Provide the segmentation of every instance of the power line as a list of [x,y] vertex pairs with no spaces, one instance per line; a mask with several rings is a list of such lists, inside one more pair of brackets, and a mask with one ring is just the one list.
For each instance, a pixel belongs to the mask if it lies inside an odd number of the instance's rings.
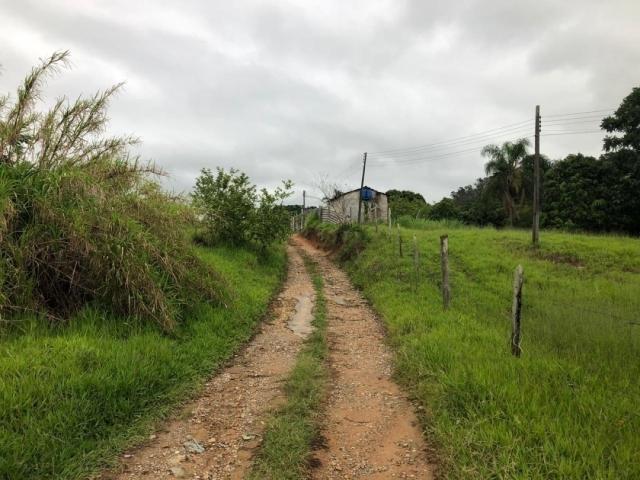
[[[392,163],[387,164],[391,166],[400,165],[410,165],[418,163],[423,163],[424,161],[438,159],[455,155],[473,152],[478,152],[478,147],[474,147],[468,149],[450,152],[427,156],[427,157],[414,158],[402,160],[397,160]],[[379,161],[374,164],[378,165],[384,165],[384,163],[380,164]],[[521,137],[524,138],[530,139],[533,137]]]
[[[487,144],[498,140],[513,141],[520,138],[532,138],[527,136],[522,137],[515,134],[520,133],[528,133],[526,132],[507,132],[501,135],[497,135],[460,143],[452,146],[447,146],[447,148],[458,147],[474,147],[469,150],[477,150]],[[376,158],[371,160],[374,164],[389,163],[406,163],[406,162],[423,158],[426,153],[429,158],[445,154],[454,153],[456,152],[428,151],[424,151],[413,154],[418,156],[404,158],[401,156],[393,156]]]
[[360,162],[355,160],[354,160],[349,164],[342,170],[335,175],[337,177],[341,177],[356,170],[360,168]]
[[601,133],[599,134],[605,133],[601,130],[584,130],[582,131],[568,131],[560,133],[548,133],[541,135],[544,136],[550,136],[567,135],[582,134]]
[[574,123],[601,122],[601,117],[573,117],[569,118],[557,119],[552,119],[545,122],[543,118],[543,123],[547,125],[564,125]]
[[455,142],[451,142],[447,144],[437,145],[427,148],[426,147],[421,150],[402,152],[395,154],[379,155],[373,158],[377,159],[407,157],[417,155],[421,155],[433,151],[441,150],[453,147],[458,147],[480,142],[485,142],[494,138],[500,138],[506,136],[513,136],[519,133],[526,133],[530,132],[531,128],[530,126],[521,126],[498,132],[464,140],[460,140]]
[[577,115],[589,114],[594,113],[608,112],[612,112],[616,109],[611,108],[607,109],[597,110],[578,112],[559,114],[544,115],[544,118],[559,117],[565,117]]
[[368,155],[374,155],[387,154],[397,152],[402,152],[412,150],[420,150],[438,145],[446,144],[474,137],[487,135],[493,132],[498,133],[497,131],[507,129],[518,126],[524,126],[524,124],[532,122],[529,120],[525,120],[523,121],[491,129],[460,137],[458,137],[433,143],[418,146],[401,148],[372,152]]

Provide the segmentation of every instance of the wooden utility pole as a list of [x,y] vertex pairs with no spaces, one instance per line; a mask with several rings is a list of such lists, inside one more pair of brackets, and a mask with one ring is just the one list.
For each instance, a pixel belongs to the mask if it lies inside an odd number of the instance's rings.
[[442,235],[440,238],[441,268],[442,272],[442,289],[443,303],[444,309],[448,309],[450,304],[451,292],[449,282],[449,273],[448,250],[448,235]]
[[359,193],[358,217],[358,222],[360,225],[361,221],[362,199],[362,195],[363,191],[365,175],[367,156],[367,152],[365,152],[363,156],[363,165],[362,174],[361,185]]
[[513,293],[512,318],[511,352],[515,357],[520,357],[521,353],[520,340],[521,342],[521,318],[522,296],[522,288],[524,279],[523,276],[523,267],[519,264],[514,273]]
[[303,190],[303,205],[302,209],[303,217],[303,222],[305,217],[306,211],[306,190]]
[[540,131],[541,127],[540,106],[537,104],[535,111],[535,143],[534,166],[533,206],[532,240],[534,247],[539,247],[539,232],[540,210]]

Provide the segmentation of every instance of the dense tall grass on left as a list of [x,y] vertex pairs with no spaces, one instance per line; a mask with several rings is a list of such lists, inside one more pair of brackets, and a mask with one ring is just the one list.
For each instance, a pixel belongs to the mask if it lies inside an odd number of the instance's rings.
[[227,308],[198,301],[190,311],[187,320],[177,325],[170,336],[153,323],[132,323],[128,317],[109,315],[93,308],[86,308],[74,315],[64,328],[51,328],[34,318],[24,320],[24,333],[0,340],[0,480],[81,479],[110,462],[129,445],[148,438],[155,421],[170,413],[175,405],[197,390],[200,384],[249,338],[268,307],[269,301],[281,284],[286,265],[283,247],[273,246],[268,257],[249,249],[219,247],[197,249],[198,256],[221,274],[234,294]]
[[118,90],[118,85],[92,96],[71,101],[59,98],[47,112],[39,109],[46,78],[68,64],[68,51],[54,54],[32,70],[14,95],[0,96],[0,314],[5,325],[20,325],[15,320],[26,314],[36,314],[54,323],[63,322],[85,306],[90,305],[143,322],[153,322],[170,332],[197,297],[220,303],[225,301],[224,285],[219,276],[196,256],[183,233],[190,218],[189,209],[159,189],[154,177],[160,173],[153,165],[142,163],[129,155],[128,149],[136,140],[131,137],[106,137],[108,102]]
[[249,248],[197,248],[185,232],[193,231],[194,218],[188,205],[162,192],[154,179],[161,172],[130,157],[127,151],[135,139],[105,137],[108,104],[117,88],[71,102],[61,98],[46,112],[38,108],[46,78],[67,64],[68,53],[57,53],[32,70],[14,96],[0,96],[0,479],[80,479],[111,461],[127,446],[147,435],[154,421],[164,416],[249,338],[281,282],[285,265],[284,248],[272,245],[259,255]]

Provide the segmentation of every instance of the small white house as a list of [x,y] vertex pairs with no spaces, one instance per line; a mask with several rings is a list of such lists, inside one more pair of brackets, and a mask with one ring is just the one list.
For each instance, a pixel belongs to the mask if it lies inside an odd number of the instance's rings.
[[341,193],[328,200],[325,208],[322,208],[321,216],[323,221],[334,223],[358,223],[358,218],[359,198],[362,198],[362,207],[361,216],[362,222],[387,222],[388,218],[388,204],[387,195],[370,187],[366,186],[361,189],[356,189],[345,193]]

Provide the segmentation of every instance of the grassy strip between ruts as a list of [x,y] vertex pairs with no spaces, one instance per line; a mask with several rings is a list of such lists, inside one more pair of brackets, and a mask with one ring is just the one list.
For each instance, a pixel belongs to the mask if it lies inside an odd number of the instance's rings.
[[254,480],[291,480],[307,478],[311,451],[319,435],[319,416],[327,378],[327,369],[325,360],[327,355],[326,328],[326,304],[323,291],[323,280],[315,263],[305,255],[304,259],[307,271],[311,274],[316,293],[313,323],[315,329],[306,341],[285,387],[287,398],[286,404],[273,415],[267,426],[260,452],[257,456],[250,477]]
[[0,479],[80,479],[102,466],[124,448],[147,435],[154,422],[171,411],[178,402],[197,390],[204,379],[250,337],[284,276],[286,262],[283,248],[279,247],[267,258],[260,258],[252,251],[235,248],[198,248],[198,255],[220,273],[228,283],[234,297],[228,309],[204,304],[192,306],[185,320],[170,337],[154,325],[106,315],[86,308],[65,326],[47,330],[37,319],[25,319],[21,333],[0,340]]
[[[416,222],[411,229],[381,229],[317,225],[309,233],[325,245],[338,250],[339,256],[356,251],[343,263],[351,278],[384,318],[396,356],[397,377],[429,414],[425,419],[430,441],[436,441],[444,477],[454,479],[640,479],[640,417],[638,413],[640,332],[636,315],[640,307],[640,245],[635,238],[543,232],[541,249],[531,249],[529,231],[484,229]],[[523,355],[519,360],[511,356],[509,343],[513,272],[518,263],[524,266]],[[451,309],[442,310],[439,235],[448,233],[452,292]],[[414,266],[414,235],[420,253],[418,276]],[[404,239],[404,256],[400,257],[398,234]]]

